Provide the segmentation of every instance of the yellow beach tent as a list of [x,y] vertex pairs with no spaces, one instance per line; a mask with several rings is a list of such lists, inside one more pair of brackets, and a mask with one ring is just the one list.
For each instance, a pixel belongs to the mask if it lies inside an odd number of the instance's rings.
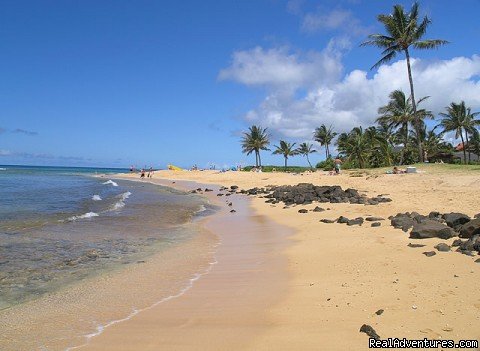
[[184,170],[182,168],[172,165],[169,164],[168,167],[169,170],[178,171]]

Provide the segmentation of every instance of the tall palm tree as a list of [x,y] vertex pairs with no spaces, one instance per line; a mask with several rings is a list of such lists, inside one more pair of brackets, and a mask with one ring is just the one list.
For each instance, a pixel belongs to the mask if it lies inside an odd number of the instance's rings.
[[337,140],[337,147],[340,153],[346,156],[348,160],[361,168],[365,168],[366,166],[368,157],[370,153],[371,147],[371,135],[365,133],[362,127],[354,127],[351,132],[347,133],[341,133]]
[[[411,69],[409,48],[412,47],[416,49],[432,49],[448,43],[448,41],[439,39],[422,39],[431,21],[427,16],[420,20],[419,15],[419,5],[416,1],[407,14],[401,4],[394,5],[392,14],[381,14],[377,16],[378,21],[384,25],[387,34],[372,34],[367,37],[370,39],[362,43],[361,46],[372,45],[385,50],[381,51],[383,56],[371,69],[377,68],[383,64],[392,60],[398,53],[403,52],[406,58],[412,105],[414,114],[416,116],[417,109],[414,91],[414,87]],[[420,139],[419,138],[418,150],[420,158],[423,161],[423,153]],[[414,127],[419,135],[420,124],[418,120],[414,122]]]
[[439,126],[443,127],[443,133],[451,131],[455,131],[455,138],[460,137],[462,142],[464,158],[464,163],[467,164],[466,147],[465,141],[463,133],[465,124],[465,120],[467,119],[467,109],[464,102],[463,100],[459,105],[453,102],[450,105],[446,107],[446,113],[440,113],[441,119]]
[[480,112],[471,112],[471,108],[469,106],[467,109],[466,107],[466,112],[464,121],[464,125],[463,127],[465,131],[466,141],[466,146],[468,153],[468,158],[470,163],[471,161],[471,149],[470,145],[469,136],[470,135],[474,136],[474,134],[477,130],[476,127],[480,124],[480,120],[476,120],[475,117],[480,114]]
[[[413,107],[411,97],[407,98],[403,91],[399,90],[392,91],[389,96],[390,100],[387,105],[383,106],[378,109],[378,112],[381,116],[377,119],[377,123],[387,125],[394,128],[399,128],[399,133],[402,139],[404,146],[400,155],[400,164],[403,164],[405,150],[408,144],[409,125],[415,125],[416,122],[422,125],[425,118],[433,118],[433,114],[431,112],[424,109],[418,110],[415,114]],[[427,96],[417,101],[417,106],[429,97]]]
[[316,128],[314,133],[314,137],[315,141],[319,142],[321,146],[325,146],[326,158],[330,158],[330,153],[329,146],[332,142],[335,137],[338,133],[337,133],[333,131],[333,127],[331,126],[327,128],[324,123],[321,126]]
[[279,147],[275,145],[276,150],[272,153],[275,154],[279,154],[283,155],[285,163],[284,162],[285,171],[287,167],[287,162],[288,158],[296,155],[297,151],[294,149],[295,143],[291,144],[282,140],[281,139]]
[[309,160],[309,154],[316,152],[317,151],[313,149],[313,145],[305,142],[300,144],[296,151],[299,154],[306,157],[307,159],[307,161],[311,169],[313,170],[313,168]]
[[254,125],[249,127],[249,131],[243,133],[242,142],[242,152],[248,155],[255,151],[256,161],[256,167],[261,166],[260,150],[269,150],[267,147],[270,143],[266,127],[265,129],[259,126]]

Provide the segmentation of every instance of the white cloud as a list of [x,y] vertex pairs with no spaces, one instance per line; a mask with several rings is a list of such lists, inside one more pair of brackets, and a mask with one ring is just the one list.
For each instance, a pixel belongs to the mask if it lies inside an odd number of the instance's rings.
[[[391,64],[382,66],[370,79],[364,70],[354,70],[343,76],[339,73],[343,71],[342,57],[338,50],[334,50],[330,47],[318,54],[310,53],[304,57],[300,54],[290,54],[284,49],[275,49],[265,50],[261,48],[235,53],[233,65],[222,71],[221,78],[234,80],[246,85],[264,85],[268,88],[267,95],[260,105],[246,113],[244,117],[249,124],[257,123],[269,128],[277,137],[311,138],[314,128],[322,124],[333,125],[337,131],[347,131],[356,125],[370,125],[376,120],[378,107],[386,104],[390,92],[396,89],[401,89],[408,95],[409,89],[405,60],[396,61]],[[416,98],[430,95],[424,106],[437,114],[453,101],[458,102],[462,100],[475,111],[480,111],[480,56],[474,55],[470,57],[456,57],[449,60],[427,61],[413,58],[412,65]],[[300,87],[306,93],[299,97],[297,94]],[[316,57],[321,59],[312,61],[307,57]],[[238,61],[239,56],[242,62],[249,62],[245,65]],[[333,68],[333,73],[328,71],[329,66]]]
[[219,76],[219,80],[233,80],[249,86],[263,86],[276,89],[289,90],[311,86],[319,82],[328,83],[332,83],[340,78],[342,71],[342,66],[339,59],[341,50],[345,48],[348,44],[345,40],[332,43],[323,52],[293,53],[286,47],[267,49],[256,47],[250,50],[234,52],[232,56],[232,63],[229,67],[220,71]]
[[0,156],[7,156],[11,155],[11,152],[8,150],[0,149]]
[[302,19],[301,28],[303,31],[312,33],[316,32],[337,30],[350,34],[348,35],[362,36],[367,35],[369,32],[368,28],[364,27],[359,20],[355,17],[351,11],[340,9],[335,9],[328,12],[325,12],[319,9],[315,12],[310,12],[305,14]]

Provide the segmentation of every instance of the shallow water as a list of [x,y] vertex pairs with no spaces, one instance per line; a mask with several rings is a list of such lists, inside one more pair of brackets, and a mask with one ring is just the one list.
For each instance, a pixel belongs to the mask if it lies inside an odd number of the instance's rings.
[[107,176],[92,177],[103,170],[65,169],[1,166],[6,169],[0,172],[0,263],[0,310],[27,301],[64,287],[79,280],[129,264],[138,262],[155,252],[187,240],[195,235],[190,226],[184,226],[202,210],[207,209],[206,213],[214,210],[202,197],[151,184],[111,179]]

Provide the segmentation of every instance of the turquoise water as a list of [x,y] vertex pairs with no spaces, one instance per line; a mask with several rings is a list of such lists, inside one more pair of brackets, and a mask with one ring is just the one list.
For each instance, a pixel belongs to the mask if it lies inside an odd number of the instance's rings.
[[202,197],[147,183],[113,179],[113,173],[127,171],[115,169],[7,166],[0,166],[0,309],[10,307],[93,275],[126,264],[134,263],[161,248],[187,240],[194,234],[186,224],[200,212],[207,213],[214,210]]

